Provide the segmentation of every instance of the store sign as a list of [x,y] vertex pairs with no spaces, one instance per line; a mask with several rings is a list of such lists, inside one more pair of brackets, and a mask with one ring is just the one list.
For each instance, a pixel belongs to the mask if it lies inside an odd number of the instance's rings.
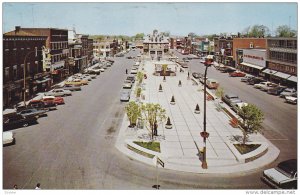
[[249,58],[261,60],[264,60],[264,58],[260,56],[256,56],[244,54],[243,57],[246,58],[244,57]]

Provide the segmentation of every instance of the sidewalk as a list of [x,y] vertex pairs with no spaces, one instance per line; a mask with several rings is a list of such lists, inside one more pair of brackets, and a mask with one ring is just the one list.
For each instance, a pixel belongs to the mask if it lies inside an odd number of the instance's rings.
[[[198,151],[203,148],[203,138],[199,135],[203,130],[203,93],[201,84],[195,86],[194,81],[187,79],[187,71],[183,72],[179,72],[179,66],[177,69],[176,76],[170,76],[166,78],[166,82],[163,82],[163,77],[153,76],[154,66],[153,61],[145,61],[144,70],[148,77],[144,82],[145,90],[141,93],[145,95],[143,102],[159,103],[166,111],[167,116],[170,117],[173,129],[165,129],[165,124],[159,124],[158,131],[159,136],[157,138],[161,145],[161,153],[157,153],[134,145],[132,141],[147,141],[148,130],[144,129],[132,129],[128,128],[128,122],[126,114],[125,116],[120,131],[116,146],[120,151],[132,158],[154,166],[151,158],[143,156],[129,149],[128,146],[153,155],[158,155],[165,163],[165,168],[180,171],[199,173],[230,173],[247,171],[259,168],[272,162],[279,156],[279,150],[260,134],[249,135],[249,142],[262,144],[257,154],[253,153],[252,156],[263,155],[255,160],[245,163],[245,158],[252,158],[240,156],[233,146],[236,141],[236,137],[242,136],[242,131],[238,128],[233,128],[229,123],[229,117],[222,111],[216,110],[216,101],[207,101],[207,112],[206,116],[207,122],[206,127],[209,137],[206,142],[208,169],[202,169]],[[194,110],[198,103],[201,113],[195,115]],[[174,95],[176,103],[175,105],[170,105],[171,96]],[[163,88],[163,92],[158,92],[159,83]],[[182,87],[177,87],[180,79],[182,83]],[[134,100],[134,93],[130,100]]]

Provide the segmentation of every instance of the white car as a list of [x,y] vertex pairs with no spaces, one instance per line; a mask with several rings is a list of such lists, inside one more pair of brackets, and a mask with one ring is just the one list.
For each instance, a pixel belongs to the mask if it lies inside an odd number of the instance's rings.
[[3,146],[13,145],[15,142],[15,140],[14,133],[10,131],[5,131],[7,132],[3,132],[2,137],[3,135]]
[[132,87],[132,81],[128,80],[125,80],[123,84],[123,89],[131,89]]
[[[43,94],[46,96],[52,96],[56,97],[67,96],[71,96],[72,94],[73,93],[69,90],[59,89],[54,89],[52,90]],[[75,78],[74,81],[76,80]]]
[[137,74],[138,70],[136,69],[132,69],[130,73],[133,74]]
[[261,82],[257,84],[254,84],[254,88],[260,89],[264,86],[266,86],[272,83],[267,81],[265,82]]
[[296,104],[297,104],[297,94],[292,94],[294,95],[285,96],[285,100],[287,103]]

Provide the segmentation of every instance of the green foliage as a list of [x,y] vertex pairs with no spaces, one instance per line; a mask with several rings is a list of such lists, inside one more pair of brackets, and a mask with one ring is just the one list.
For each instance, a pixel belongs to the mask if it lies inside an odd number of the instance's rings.
[[255,25],[251,27],[249,34],[250,37],[264,37],[268,35],[269,33],[269,28],[263,25]]
[[141,115],[141,110],[140,105],[133,101],[131,101],[125,106],[125,110],[131,126],[135,125],[137,120]]
[[140,97],[142,89],[140,88],[142,87],[138,87],[136,90],[136,96],[139,97]]
[[216,90],[215,95],[219,98],[221,99],[224,94],[225,93],[224,88],[223,88],[219,86]]
[[163,73],[165,76],[168,66],[167,64],[164,64],[162,65]]
[[141,84],[143,80],[144,76],[145,75],[141,72],[138,72],[137,75],[137,79],[139,84]]
[[162,108],[161,105],[152,103],[141,104],[141,112],[142,118],[145,122],[146,121],[145,125],[147,129],[151,132],[151,137],[153,140],[154,131],[154,127],[155,123],[162,122],[164,122],[166,118],[166,113],[165,109]]
[[291,30],[287,25],[283,25],[279,26],[276,30],[276,32],[277,36],[282,37],[294,37],[296,35],[296,31],[295,30]]
[[246,154],[255,150],[262,145],[260,144],[246,144],[248,145],[244,144],[234,144],[235,148],[240,152],[240,154],[244,155],[242,154]]
[[158,142],[140,142],[134,141],[134,143],[142,147],[156,152],[160,152],[160,143]]
[[248,104],[247,106],[243,106],[241,109],[238,109],[238,113],[240,116],[242,120],[242,121],[240,124],[242,128],[244,137],[243,140],[243,144],[245,144],[248,134],[250,134],[255,133],[260,131],[262,127],[262,123],[264,119],[264,115],[262,111],[256,106],[252,104]]
[[143,39],[144,35],[145,37],[144,33],[137,33],[134,38],[137,39]]

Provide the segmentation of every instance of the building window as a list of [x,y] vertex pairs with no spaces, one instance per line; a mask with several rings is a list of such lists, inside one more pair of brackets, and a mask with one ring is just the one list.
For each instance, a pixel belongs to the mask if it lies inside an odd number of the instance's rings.
[[9,80],[9,69],[11,68],[7,67],[5,69],[5,80]]
[[16,80],[18,76],[17,65],[14,65],[13,68],[13,79]]

